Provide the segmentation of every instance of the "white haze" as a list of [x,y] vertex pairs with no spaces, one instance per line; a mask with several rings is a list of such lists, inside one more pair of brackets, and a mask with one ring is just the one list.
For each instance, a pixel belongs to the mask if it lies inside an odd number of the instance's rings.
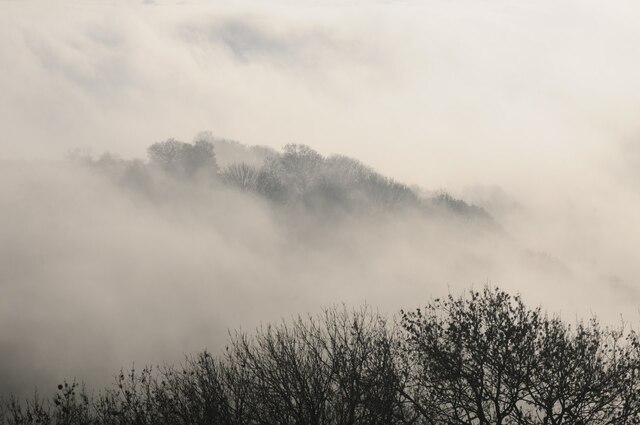
[[[247,327],[340,302],[356,305],[366,302],[387,312],[419,306],[431,297],[490,281],[570,319],[595,313],[611,324],[620,316],[637,323],[640,294],[640,195],[640,132],[636,117],[640,112],[640,28],[640,5],[630,1],[473,0],[373,2],[238,2],[0,1],[0,159],[0,225],[0,391],[29,391],[35,384],[45,388],[70,375],[101,384],[122,365],[176,360],[203,347],[221,348],[228,329]],[[200,130],[278,149],[287,142],[305,143],[324,154],[339,153],[356,157],[384,174],[429,190],[446,189],[489,210],[507,235],[496,235],[453,222],[426,222],[416,217],[321,223],[284,215],[261,200],[222,190],[213,194],[198,187],[175,187],[174,198],[158,203],[136,197],[97,174],[54,160],[76,147],[140,158],[149,144],[172,137],[188,141]]]

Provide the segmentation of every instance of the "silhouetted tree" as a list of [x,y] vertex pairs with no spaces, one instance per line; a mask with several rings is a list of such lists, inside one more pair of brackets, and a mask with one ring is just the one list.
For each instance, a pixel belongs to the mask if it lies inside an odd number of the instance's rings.
[[381,316],[369,314],[366,310],[350,314],[343,310],[332,309],[325,312],[321,320],[299,319],[291,325],[269,326],[259,331],[256,336],[238,335],[232,342],[226,363],[245,373],[244,379],[248,379],[246,406],[248,414],[247,423],[270,424],[384,424],[401,423],[402,413],[398,404],[398,373],[394,359],[394,341],[392,333]]
[[0,423],[67,425],[85,424],[126,425],[166,424],[279,425],[435,424],[495,425],[628,425],[640,423],[640,342],[635,331],[601,328],[594,319],[572,327],[535,309],[527,309],[519,297],[488,287],[481,292],[473,291],[466,297],[436,299],[422,309],[402,314],[399,328],[367,309],[351,312],[343,308],[328,309],[318,318],[299,318],[291,323],[263,327],[254,334],[235,334],[223,355],[214,357],[205,351],[178,367],[145,368],[140,371],[120,372],[114,385],[92,397],[77,383],[59,385],[57,394],[50,400],[37,398],[22,404],[13,399],[0,407]]
[[640,364],[638,335],[631,331],[601,329],[595,321],[579,324],[574,331],[557,318],[549,318],[538,309],[526,309],[519,296],[513,297],[502,291],[485,288],[483,292],[471,292],[469,297],[438,299],[423,309],[403,314],[402,323],[405,333],[403,348],[408,360],[408,384],[405,395],[430,423],[499,424],[635,424],[640,420],[640,405],[638,401]]

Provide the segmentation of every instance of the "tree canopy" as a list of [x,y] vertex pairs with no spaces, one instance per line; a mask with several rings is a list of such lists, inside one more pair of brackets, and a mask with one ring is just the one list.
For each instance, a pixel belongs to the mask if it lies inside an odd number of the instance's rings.
[[[403,210],[416,210],[427,214],[478,220],[485,223],[493,224],[491,216],[481,208],[467,203],[446,193],[424,196],[408,186],[383,175],[355,159],[340,155],[324,156],[308,146],[297,144],[286,144],[281,153],[262,146],[247,146],[238,142],[214,138],[210,133],[200,133],[193,143],[182,142],[172,138],[150,145],[147,149],[148,161],[136,160],[124,160],[113,154],[107,152],[95,160],[87,152],[80,150],[73,151],[68,156],[71,160],[103,170],[127,187],[138,189],[154,194],[162,193],[171,179],[177,182],[208,182],[215,186],[222,186],[264,199],[276,205],[301,207],[307,211],[334,217],[336,213],[376,213]],[[216,146],[230,157],[218,158]],[[219,159],[224,166],[217,165]]]
[[151,165],[157,166],[168,172],[184,176],[193,176],[204,171],[217,174],[218,168],[214,151],[214,147],[212,143],[204,140],[199,140],[191,144],[178,141],[174,139],[165,140],[167,141],[155,143],[148,147],[147,152]]

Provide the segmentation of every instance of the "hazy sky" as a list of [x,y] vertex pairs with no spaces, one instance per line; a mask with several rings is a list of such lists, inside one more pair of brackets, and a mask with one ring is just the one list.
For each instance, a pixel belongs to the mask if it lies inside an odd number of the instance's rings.
[[[416,221],[399,222],[372,233],[366,226],[340,230],[336,246],[295,249],[292,257],[267,208],[235,200],[225,209],[206,199],[195,202],[193,216],[141,206],[112,187],[90,177],[2,163],[0,186],[0,252],[4,261],[0,277],[0,339],[0,354],[13,360],[0,373],[18,381],[24,377],[11,371],[15,361],[30,370],[94,371],[103,376],[135,355],[157,361],[165,351],[197,350],[212,327],[222,336],[248,310],[255,321],[306,310],[319,303],[377,301],[398,305],[438,291],[491,281],[562,311],[591,311],[609,319],[620,313],[632,316],[640,304],[640,96],[640,2],[623,0],[240,1],[0,0],[0,159],[57,159],[78,146],[99,153],[108,149],[125,157],[143,157],[147,145],[173,137],[189,142],[199,131],[280,149],[286,143],[305,143],[324,154],[339,153],[355,157],[386,175],[430,190],[445,189],[488,208],[515,242],[474,239],[450,229],[414,228]],[[545,253],[568,269],[568,275],[536,270],[536,253]],[[74,357],[62,349],[67,342],[79,360],[101,353],[112,356],[97,372],[99,358],[77,370]],[[215,217],[234,217],[224,228],[212,227],[208,210],[213,204]],[[534,252],[524,267],[512,247]],[[176,280],[186,285],[178,296],[174,290]],[[143,339],[139,329],[153,330]],[[31,347],[26,359],[20,347]],[[256,291],[255,281],[267,282]],[[70,294],[83,302],[70,303]]]
[[632,1],[548,0],[362,1],[275,1],[271,2],[161,1],[24,1],[0,1],[0,108],[3,132],[0,141],[0,158],[58,158],[68,149],[82,146],[98,151],[109,149],[130,156],[141,156],[149,143],[174,136],[188,141],[201,129],[248,143],[278,147],[291,142],[306,143],[325,153],[339,152],[355,156],[398,179],[429,186],[459,186],[469,184],[504,184],[504,180],[556,182],[559,175],[582,178],[586,169],[599,173],[603,167],[619,168],[618,157],[630,154],[623,148],[637,139],[640,90],[635,80],[640,73],[640,5]]

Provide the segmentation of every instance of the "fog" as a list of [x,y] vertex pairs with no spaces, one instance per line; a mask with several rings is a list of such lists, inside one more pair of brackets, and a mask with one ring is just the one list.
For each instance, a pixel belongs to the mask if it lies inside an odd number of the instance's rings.
[[[530,305],[540,305],[569,319],[598,315],[605,323],[638,322],[639,276],[640,144],[635,116],[640,108],[640,92],[635,81],[640,69],[639,5],[629,2],[564,1],[286,2],[273,3],[185,1],[109,2],[41,1],[0,1],[0,320],[0,394],[46,392],[66,376],[101,386],[120,368],[136,364],[174,362],[203,348],[222,349],[229,331],[319,310],[323,305],[367,303],[389,314],[422,305],[429,298],[489,283],[522,294]],[[122,178],[122,170],[94,165],[105,150],[147,168],[146,147],[172,137],[188,143],[202,130],[260,148],[216,142],[217,163],[222,168],[241,161],[257,167],[289,143],[303,143],[327,158],[337,153],[358,159],[381,174],[415,187],[414,192],[427,200],[444,191],[491,214],[491,220],[470,218],[447,208],[427,214],[408,208],[376,211],[342,208],[339,200],[319,204],[280,203],[211,178],[176,178],[152,170],[150,187]],[[93,161],[77,160],[78,152],[91,152]]]

